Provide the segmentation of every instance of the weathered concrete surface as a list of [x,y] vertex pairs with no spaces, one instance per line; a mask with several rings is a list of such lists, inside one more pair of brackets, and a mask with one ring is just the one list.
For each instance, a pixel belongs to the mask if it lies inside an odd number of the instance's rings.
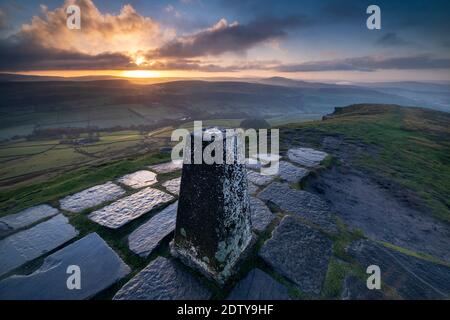
[[372,239],[388,242],[414,251],[426,253],[450,262],[450,225],[438,220],[426,211],[415,206],[413,200],[415,196],[409,193],[408,189],[386,183],[377,182],[367,174],[340,166],[322,172],[316,177],[308,181],[308,186],[312,192],[317,192],[330,203],[332,211],[344,221],[351,228],[362,230],[366,236]]
[[211,298],[211,292],[200,283],[200,281],[187,271],[178,263],[171,259],[170,260],[162,257],[158,257],[121,288],[112,299],[117,300],[205,300]]
[[173,196],[156,189],[148,187],[138,192],[117,201],[101,209],[95,211],[89,214],[88,218],[93,221],[101,225],[109,228],[116,229],[152,210],[157,208],[163,204],[175,199]]
[[348,253],[353,256],[364,269],[371,265],[379,265],[381,272],[381,276],[382,282],[396,289],[397,293],[405,299],[448,299],[450,296],[450,267],[410,256],[388,248],[382,245],[369,240],[360,240],[353,243],[348,249]]
[[[247,189],[246,170],[242,155],[238,153],[229,154],[227,159],[227,149],[231,148],[239,150],[243,142],[242,137],[238,135],[224,137],[226,133],[216,128],[203,131],[209,136],[215,135],[214,145],[223,145],[222,164],[194,163],[194,152],[185,149],[185,156],[191,154],[191,159],[185,159],[182,174],[182,186],[180,194],[175,235],[171,248],[172,254],[180,259],[186,264],[197,269],[206,276],[222,284],[233,272],[242,254],[249,246],[252,241],[251,222],[249,203],[249,197]],[[204,132],[194,132],[190,139],[193,149],[202,151],[213,143],[204,140],[200,150],[194,143],[196,134],[199,139]],[[189,149],[190,145],[188,141],[185,148]]]
[[163,183],[162,186],[168,191],[173,194],[178,195],[179,193],[181,181],[181,177],[170,180],[169,180]]
[[284,180],[290,183],[296,183],[300,181],[308,175],[310,171],[307,169],[296,166],[288,162],[284,161],[280,161],[279,164],[279,170],[278,175]]
[[8,234],[15,232],[20,229],[24,228],[46,218],[48,218],[58,214],[58,210],[46,204],[35,206],[24,210],[18,213],[5,216],[0,218],[0,238]]
[[250,170],[247,173],[247,177],[249,181],[256,185],[260,186],[264,186],[268,184],[273,180],[275,176],[273,175],[264,175],[260,173]]
[[97,206],[105,202],[112,201],[124,195],[125,194],[125,190],[111,182],[107,182],[107,183],[89,188],[78,193],[71,195],[59,200],[61,208],[65,210],[77,213],[89,208]]
[[151,254],[153,250],[157,247],[164,238],[174,231],[178,206],[178,202],[175,202],[164,209],[134,231],[128,236],[128,243],[130,250],[142,257],[146,257]]
[[149,166],[150,169],[156,172],[161,174],[163,173],[167,173],[177,171],[182,169],[183,165],[183,161],[181,160],[175,160],[169,162],[153,165]]
[[327,272],[329,260],[331,255],[332,242],[320,232],[300,222],[295,218],[291,216],[286,216],[272,233],[272,237],[264,244],[259,253],[262,259],[268,264],[277,272],[286,277],[295,283],[302,292],[313,294],[319,294],[321,290]]
[[[45,258],[42,266],[30,275],[18,275],[12,276],[0,282],[0,299],[37,300],[60,300],[87,299],[107,288],[128,274],[131,270],[110,247],[106,243],[103,239],[95,233],[92,233]],[[79,266],[81,274],[81,290],[69,290],[67,287],[67,279],[71,275],[67,273],[67,268],[71,265]]]
[[341,297],[344,300],[378,300],[387,299],[384,295],[381,290],[374,289],[372,290],[368,289],[366,283],[354,276],[350,275],[345,278],[343,282],[343,289]]
[[255,197],[251,197],[250,200],[251,219],[253,228],[259,231],[262,231],[266,229],[268,225],[272,222],[275,216],[270,210],[264,203],[264,202]]
[[279,207],[281,210],[300,215],[303,218],[315,224],[329,232],[336,232],[337,228],[334,219],[326,202],[316,195],[309,192],[290,188],[287,184],[283,183],[273,182],[257,195],[259,198],[265,201],[269,201]]
[[128,174],[118,179],[118,183],[119,182],[134,189],[139,189],[145,187],[150,186],[156,183],[157,181],[157,175],[154,173],[150,171],[146,170],[141,170],[130,174]]
[[289,149],[287,154],[289,159],[294,162],[306,167],[315,167],[319,165],[327,157],[327,153],[313,149],[309,148],[292,148],[294,149]]
[[233,289],[227,299],[230,300],[290,300],[290,297],[288,293],[288,289],[283,285],[264,272],[259,269],[252,269],[245,278],[238,283]]
[[61,214],[56,216],[29,229],[16,233],[0,241],[0,276],[56,248],[78,235],[78,231],[69,223],[67,218]]

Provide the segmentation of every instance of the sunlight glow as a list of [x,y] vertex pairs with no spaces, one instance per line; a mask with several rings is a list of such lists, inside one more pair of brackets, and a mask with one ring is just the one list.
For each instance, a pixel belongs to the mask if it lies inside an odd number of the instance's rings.
[[156,78],[161,76],[159,72],[155,71],[145,70],[125,70],[127,71],[122,71],[121,75],[122,77],[135,78]]

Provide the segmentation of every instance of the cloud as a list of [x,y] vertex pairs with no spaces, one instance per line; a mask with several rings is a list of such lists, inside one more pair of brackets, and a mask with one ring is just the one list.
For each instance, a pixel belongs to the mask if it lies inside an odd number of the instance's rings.
[[[155,48],[175,35],[170,30],[163,31],[159,24],[150,18],[139,15],[131,5],[124,5],[118,15],[101,13],[95,5],[92,0],[66,0],[64,5],[52,11],[41,5],[42,12],[40,16],[34,16],[29,24],[24,24],[18,35],[25,41],[39,43],[44,47],[66,50],[73,50],[89,54],[97,54],[103,52],[122,51],[124,47],[129,51],[146,50]],[[81,15],[81,30],[69,30],[66,25],[67,16],[66,7],[74,3],[80,7]]]
[[5,13],[1,8],[0,11],[0,30],[8,28],[8,22],[7,17]]
[[419,55],[403,57],[390,57],[368,56],[342,59],[315,61],[307,62],[299,64],[281,65],[276,68],[277,71],[284,72],[306,72],[329,71],[374,71],[384,69],[396,69],[400,70],[411,69],[445,69],[450,68],[450,58],[436,58],[430,55],[424,54],[426,55]]
[[93,55],[63,49],[47,48],[35,43],[16,43],[13,38],[8,41],[0,43],[0,70],[5,71],[49,70],[90,70],[113,69],[127,69],[136,67],[136,64],[130,62],[130,58],[126,55],[121,53],[101,53]]
[[222,19],[213,26],[207,29],[192,35],[179,38],[169,42],[157,49],[149,52],[148,57],[151,58],[165,57],[174,58],[186,58],[213,55],[218,55],[229,52],[244,52],[251,47],[270,40],[281,38],[286,36],[289,29],[305,26],[309,24],[309,20],[302,16],[292,16],[285,18],[259,18],[247,24],[243,25],[236,22],[228,23],[226,19]]
[[393,32],[389,32],[384,35],[377,40],[376,43],[378,45],[387,47],[390,46],[402,46],[414,44],[412,42],[404,40],[404,39],[397,35],[397,33]]

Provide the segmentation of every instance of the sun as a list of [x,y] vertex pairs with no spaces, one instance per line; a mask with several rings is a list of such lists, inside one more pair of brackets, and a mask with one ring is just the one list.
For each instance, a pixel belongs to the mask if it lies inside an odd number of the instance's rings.
[[145,58],[141,56],[138,56],[135,60],[135,64],[139,66],[140,65],[144,63],[145,62]]
[[131,78],[155,78],[160,77],[160,73],[156,71],[146,70],[127,70],[121,72],[121,76]]

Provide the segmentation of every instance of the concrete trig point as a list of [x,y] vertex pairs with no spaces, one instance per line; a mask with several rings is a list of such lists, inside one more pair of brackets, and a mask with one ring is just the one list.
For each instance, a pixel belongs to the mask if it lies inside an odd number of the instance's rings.
[[[223,284],[235,270],[237,264],[244,253],[251,246],[252,240],[249,200],[245,163],[238,158],[243,155],[235,151],[231,161],[225,161],[227,148],[232,148],[236,151],[244,144],[243,138],[238,133],[227,137],[224,130],[213,128],[198,132],[192,133],[187,141],[184,153],[185,157],[183,167],[175,233],[174,239],[171,244],[171,253],[187,265],[196,269],[209,278]],[[187,164],[186,157],[190,157],[186,148],[190,147],[194,148],[194,136],[203,134],[207,135],[218,130],[222,132],[224,138],[214,140],[218,143],[223,143],[223,164],[193,164],[194,151],[190,154],[191,164]],[[212,142],[204,140],[201,145],[202,152]]]

